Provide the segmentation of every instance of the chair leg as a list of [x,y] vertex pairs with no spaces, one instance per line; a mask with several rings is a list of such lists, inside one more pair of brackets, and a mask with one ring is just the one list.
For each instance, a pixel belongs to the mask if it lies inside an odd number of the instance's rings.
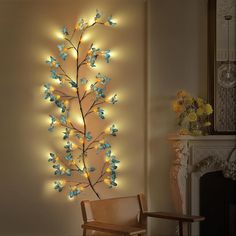
[[83,236],[86,236],[86,229],[83,229]]
[[183,222],[181,221],[179,221],[179,236],[183,236]]

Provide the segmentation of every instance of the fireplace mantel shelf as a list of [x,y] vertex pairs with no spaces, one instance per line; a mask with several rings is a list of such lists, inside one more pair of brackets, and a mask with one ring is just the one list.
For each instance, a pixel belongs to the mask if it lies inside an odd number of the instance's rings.
[[182,135],[171,135],[170,137],[169,135],[169,140],[177,141],[180,140],[178,141],[184,140],[182,141],[187,140],[194,140],[198,141],[199,139],[199,141],[210,140],[236,140],[236,135],[212,135],[198,136]]

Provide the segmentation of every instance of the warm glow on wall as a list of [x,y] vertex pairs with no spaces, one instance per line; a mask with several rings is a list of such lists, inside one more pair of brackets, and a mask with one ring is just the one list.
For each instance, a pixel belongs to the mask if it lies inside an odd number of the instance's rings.
[[[106,97],[107,87],[112,79],[97,71],[95,79],[88,79],[81,75],[81,70],[87,70],[90,68],[102,69],[100,65],[98,67],[98,58],[104,59],[107,64],[111,59],[111,51],[98,49],[92,42],[87,49],[86,53],[82,53],[87,46],[84,42],[90,41],[91,35],[87,34],[87,30],[99,25],[108,26],[115,26],[116,24],[110,15],[104,21],[101,14],[97,9],[95,17],[87,21],[81,19],[76,23],[75,28],[70,31],[64,26],[62,32],[55,35],[64,40],[57,46],[59,51],[60,61],[53,56],[49,57],[46,62],[50,67],[51,79],[58,82],[55,85],[50,83],[45,84],[44,89],[45,99],[55,104],[61,113],[56,116],[50,114],[49,126],[48,130],[52,132],[60,126],[60,131],[58,134],[62,135],[63,145],[65,154],[50,152],[48,161],[52,164],[55,175],[62,177],[54,182],[54,188],[60,192],[67,188],[69,199],[74,198],[84,191],[89,187],[99,199],[100,196],[96,188],[97,184],[104,183],[111,188],[117,186],[116,177],[116,170],[119,162],[111,150],[111,146],[109,139],[116,136],[118,131],[117,126],[113,124],[97,133],[93,131],[88,122],[88,117],[92,117],[94,121],[98,119],[105,120],[107,115],[107,108],[102,107],[107,104],[116,104],[118,101],[116,94]],[[89,163],[90,151],[95,151],[96,155],[104,158],[97,158],[97,161],[103,162],[101,170]],[[76,71],[75,77],[69,72],[72,70],[64,66],[62,62],[66,61],[71,54],[76,68],[72,68]],[[99,64],[103,65],[100,59]]]

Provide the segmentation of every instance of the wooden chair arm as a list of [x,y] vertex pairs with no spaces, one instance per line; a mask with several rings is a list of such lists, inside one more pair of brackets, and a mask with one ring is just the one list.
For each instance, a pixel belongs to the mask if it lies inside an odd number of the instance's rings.
[[88,222],[82,225],[82,228],[89,230],[93,230],[98,231],[112,233],[116,234],[129,235],[136,235],[144,233],[146,233],[146,230],[141,228],[136,227],[132,227],[128,226],[111,224],[100,222],[94,221],[90,221],[92,222]]
[[184,222],[197,222],[205,220],[205,217],[199,216],[191,216],[187,215],[177,214],[162,212],[143,212],[144,216],[158,218],[166,219],[170,220],[174,220]]

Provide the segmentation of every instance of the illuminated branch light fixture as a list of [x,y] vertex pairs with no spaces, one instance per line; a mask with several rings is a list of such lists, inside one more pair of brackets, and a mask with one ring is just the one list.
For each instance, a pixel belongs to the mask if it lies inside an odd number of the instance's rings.
[[[88,22],[83,19],[79,19],[71,33],[68,31],[67,27],[63,27],[62,32],[64,42],[57,46],[59,51],[59,55],[62,61],[65,61],[69,55],[69,51],[73,51],[75,56],[76,64],[76,73],[75,78],[71,77],[60,62],[55,57],[51,56],[46,62],[50,67],[51,79],[59,82],[58,87],[53,87],[50,83],[44,84],[44,98],[55,104],[60,110],[60,116],[50,115],[50,124],[48,129],[51,133],[58,126],[63,128],[62,138],[65,142],[64,147],[65,151],[65,155],[58,155],[52,152],[49,155],[48,161],[51,163],[54,170],[54,174],[62,178],[54,182],[54,189],[60,192],[67,188],[69,197],[71,199],[77,196],[86,189],[90,188],[100,200],[100,196],[96,189],[96,185],[100,183],[105,183],[111,188],[117,186],[116,179],[116,171],[119,161],[116,156],[112,154],[111,145],[108,140],[111,136],[115,137],[119,131],[114,123],[107,129],[94,136],[87,124],[87,120],[88,116],[95,115],[104,120],[106,115],[103,106],[106,103],[116,104],[118,100],[116,93],[107,99],[106,93],[107,85],[112,79],[98,72],[93,83],[86,78],[80,76],[80,69],[87,66],[95,68],[97,59],[101,56],[108,64],[110,61],[110,50],[102,50],[91,44],[83,58],[81,55],[81,48],[86,37],[85,31],[98,25],[109,26],[115,26],[116,24],[110,15],[106,20],[102,20],[102,14],[97,10],[94,18]],[[102,156],[99,160],[104,162],[100,171],[93,166],[88,165],[89,152],[95,149],[96,155]],[[79,109],[79,115],[82,118],[75,121],[71,119],[70,114],[71,108],[76,105]],[[95,174],[97,170],[98,175]],[[67,89],[72,88],[73,90]]]

